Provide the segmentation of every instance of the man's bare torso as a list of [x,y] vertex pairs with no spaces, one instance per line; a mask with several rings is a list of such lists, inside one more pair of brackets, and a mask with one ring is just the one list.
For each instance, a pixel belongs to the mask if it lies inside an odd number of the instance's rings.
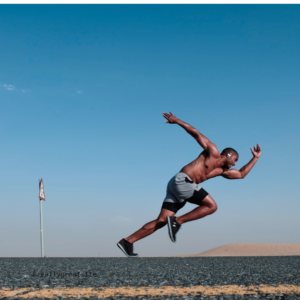
[[181,169],[180,172],[186,173],[196,184],[198,184],[207,180],[214,177],[218,176],[223,173],[225,169],[222,169],[224,168],[218,166],[218,161],[221,157],[220,153],[213,155],[215,156],[209,155],[208,151],[205,150],[201,152],[201,153],[196,159]]

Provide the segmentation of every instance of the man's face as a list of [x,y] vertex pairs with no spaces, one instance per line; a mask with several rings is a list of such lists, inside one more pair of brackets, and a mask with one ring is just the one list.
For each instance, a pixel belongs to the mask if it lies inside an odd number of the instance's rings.
[[234,166],[235,166],[235,165],[238,160],[238,155],[232,155],[228,154],[227,157],[227,166],[229,169]]

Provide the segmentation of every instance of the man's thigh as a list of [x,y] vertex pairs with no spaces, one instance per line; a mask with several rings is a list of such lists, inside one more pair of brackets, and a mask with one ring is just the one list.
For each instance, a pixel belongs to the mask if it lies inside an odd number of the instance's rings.
[[168,216],[174,216],[180,208],[181,209],[186,203],[186,201],[179,203],[163,202],[161,209],[160,215],[159,215],[158,219],[162,220],[164,219],[166,220]]
[[186,200],[187,202],[195,204],[201,206],[201,205],[205,205],[205,201],[207,198],[211,198],[212,199],[210,195],[202,188],[201,187],[199,191],[195,190],[194,191],[193,196]]

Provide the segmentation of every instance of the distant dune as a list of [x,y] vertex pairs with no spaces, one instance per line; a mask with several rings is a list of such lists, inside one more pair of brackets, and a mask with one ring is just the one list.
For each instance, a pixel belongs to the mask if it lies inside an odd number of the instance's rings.
[[204,252],[195,254],[182,255],[170,256],[171,257],[203,257],[226,256],[283,256],[300,255],[300,244],[271,243],[237,243],[233,244],[229,244],[214,248]]

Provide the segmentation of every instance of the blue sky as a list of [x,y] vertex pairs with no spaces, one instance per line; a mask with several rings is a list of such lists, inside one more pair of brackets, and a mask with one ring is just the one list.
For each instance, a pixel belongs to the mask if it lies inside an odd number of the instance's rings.
[[[0,256],[40,256],[38,179],[44,177],[46,200],[43,205],[45,255],[52,256],[124,256],[115,244],[158,216],[169,179],[201,152],[201,148],[193,138],[177,125],[165,124],[161,113],[170,111],[179,118],[195,127],[217,145],[220,151],[226,147],[234,147],[240,155],[236,168],[240,168],[252,158],[250,148],[258,142],[263,151],[260,160],[244,180],[212,179],[202,184],[218,204],[217,212],[202,219],[184,224],[175,244],[170,241],[166,226],[134,244],[135,250],[141,256],[161,256],[196,253],[229,243],[299,243],[299,132],[300,32],[299,5],[203,5],[1,5],[0,16],[1,57],[0,78],[0,131],[1,135],[0,186]],[[177,215],[183,214],[193,209],[195,205],[187,204]]]

